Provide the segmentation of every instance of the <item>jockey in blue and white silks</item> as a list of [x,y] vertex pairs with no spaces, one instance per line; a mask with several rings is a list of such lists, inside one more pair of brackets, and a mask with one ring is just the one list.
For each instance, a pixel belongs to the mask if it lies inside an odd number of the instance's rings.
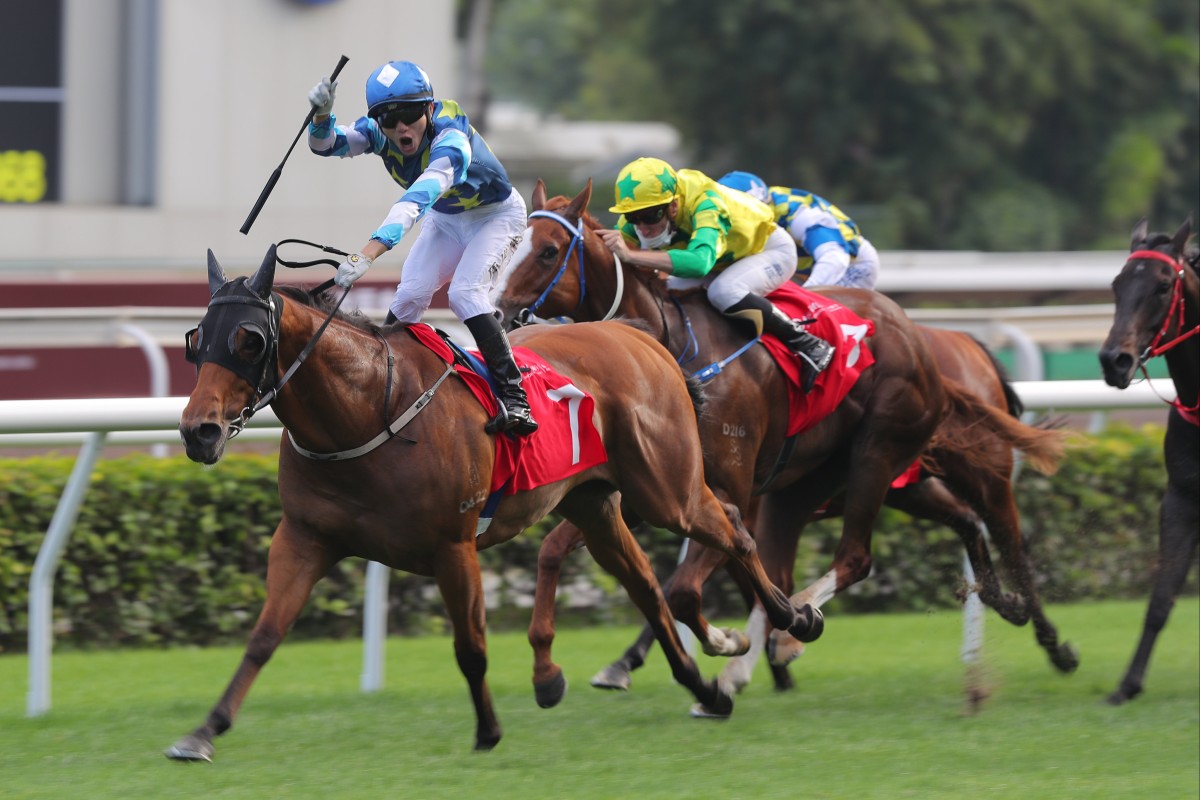
[[861,233],[856,223],[837,207],[818,195],[803,190],[781,186],[768,186],[761,178],[749,172],[733,171],[718,180],[722,185],[746,192],[772,208],[778,225],[788,231],[797,244],[799,258],[797,273],[806,288],[833,286],[873,289],[878,279],[880,263],[876,249]]
[[332,109],[337,84],[324,79],[308,93],[314,112],[308,138],[310,149],[317,155],[349,158],[369,153],[379,156],[390,177],[405,190],[359,252],[352,255],[339,267],[335,282],[348,290],[379,256],[395,247],[422,217],[425,222],[406,259],[401,280],[390,305],[389,322],[417,323],[430,305],[435,290],[448,283],[449,307],[471,332],[498,387],[503,411],[487,425],[490,431],[513,431],[523,436],[536,430],[512,353],[488,293],[519,242],[526,225],[526,203],[510,182],[506,171],[454,100],[436,100],[428,76],[422,68],[409,61],[391,61],[374,70],[366,83],[367,114],[348,127],[337,125]]

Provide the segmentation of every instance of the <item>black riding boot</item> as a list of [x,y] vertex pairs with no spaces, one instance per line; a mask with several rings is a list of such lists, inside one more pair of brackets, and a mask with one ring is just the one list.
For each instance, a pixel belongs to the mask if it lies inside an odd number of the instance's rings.
[[500,401],[500,412],[484,428],[490,433],[511,431],[520,436],[528,435],[536,431],[538,426],[532,415],[526,394],[521,384],[521,376],[506,335],[493,314],[481,314],[463,321],[473,336],[497,387]]
[[749,294],[723,312],[727,315],[748,320],[754,324],[759,335],[765,330],[779,339],[800,359],[802,366],[802,389],[806,394],[810,391],[819,373],[831,363],[836,347],[806,331],[800,323],[790,318],[765,298],[754,294]]

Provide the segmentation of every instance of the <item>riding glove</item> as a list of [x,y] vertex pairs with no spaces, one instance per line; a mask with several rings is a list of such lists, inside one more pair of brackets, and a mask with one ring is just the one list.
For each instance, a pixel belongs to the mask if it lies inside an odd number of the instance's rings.
[[324,77],[308,92],[308,99],[314,110],[314,116],[326,116],[332,113],[337,82],[330,82],[329,77]]
[[349,256],[338,268],[334,281],[337,286],[346,289],[351,288],[356,281],[364,275],[372,264],[372,260],[361,253],[356,253]]

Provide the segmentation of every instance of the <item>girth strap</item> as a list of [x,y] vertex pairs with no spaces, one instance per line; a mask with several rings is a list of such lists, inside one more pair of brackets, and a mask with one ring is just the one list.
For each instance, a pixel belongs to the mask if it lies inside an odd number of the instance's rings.
[[298,454],[307,458],[318,461],[343,461],[359,457],[375,449],[395,436],[427,406],[442,383],[454,370],[454,364],[450,362],[444,372],[431,387],[419,396],[409,408],[375,437],[361,446],[348,450],[331,453],[319,453],[305,449],[296,442],[290,430],[287,432],[290,442]]

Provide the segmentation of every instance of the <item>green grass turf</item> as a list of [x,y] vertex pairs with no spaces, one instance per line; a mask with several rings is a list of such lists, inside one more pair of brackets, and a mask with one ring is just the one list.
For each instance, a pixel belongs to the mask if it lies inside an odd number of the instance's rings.
[[[13,654],[0,657],[0,798],[489,798],[940,798],[1183,798],[1200,796],[1200,600],[1180,601],[1153,657],[1145,695],[1120,709],[1103,704],[1130,658],[1144,611],[1143,601],[1054,606],[1048,611],[1064,636],[1079,646],[1083,664],[1073,676],[1054,673],[1027,628],[1015,629],[988,612],[984,656],[991,697],[974,717],[964,714],[960,613],[948,611],[920,615],[830,616],[822,638],[792,667],[798,689],[785,695],[773,692],[763,664],[725,723],[689,719],[690,695],[673,683],[657,648],[629,693],[600,692],[587,686],[591,674],[621,653],[636,631],[625,626],[561,631],[554,651],[571,684],[563,705],[543,711],[532,701],[529,648],[520,632],[491,635],[489,681],[506,737],[491,753],[472,753],[474,715],[447,636],[388,640],[385,690],[367,696],[358,690],[362,651],[360,642],[284,643],[253,688],[232,732],[217,740],[215,763],[189,765],[166,761],[161,750],[201,722],[240,660],[240,648],[55,654],[52,712],[36,720],[24,718],[27,659]],[[704,658],[703,672],[715,675],[720,661]]]

